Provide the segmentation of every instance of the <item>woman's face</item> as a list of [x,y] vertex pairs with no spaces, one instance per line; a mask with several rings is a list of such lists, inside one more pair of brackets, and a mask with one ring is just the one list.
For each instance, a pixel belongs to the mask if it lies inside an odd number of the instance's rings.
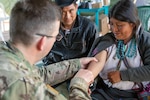
[[135,26],[133,23],[126,22],[122,21],[120,21],[114,18],[110,18],[110,28],[111,30],[114,34],[117,40],[124,40],[125,43],[129,41],[131,38],[133,34],[133,30]]

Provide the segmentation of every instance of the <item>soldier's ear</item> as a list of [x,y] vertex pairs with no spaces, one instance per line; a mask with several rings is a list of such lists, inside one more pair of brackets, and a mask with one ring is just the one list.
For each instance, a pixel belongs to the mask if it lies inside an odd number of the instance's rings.
[[37,43],[37,49],[41,51],[44,49],[44,46],[46,42],[46,37],[44,36],[45,37],[41,37]]

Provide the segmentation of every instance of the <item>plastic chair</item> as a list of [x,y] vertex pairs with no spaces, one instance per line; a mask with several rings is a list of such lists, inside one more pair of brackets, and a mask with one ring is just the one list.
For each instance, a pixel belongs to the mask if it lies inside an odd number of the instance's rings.
[[149,19],[150,17],[150,6],[141,6],[137,7],[138,9],[138,15],[141,21],[142,25],[146,31],[149,31],[149,27],[150,23]]
[[145,25],[148,25],[148,30],[150,33],[150,13],[149,16],[146,22],[147,24]]

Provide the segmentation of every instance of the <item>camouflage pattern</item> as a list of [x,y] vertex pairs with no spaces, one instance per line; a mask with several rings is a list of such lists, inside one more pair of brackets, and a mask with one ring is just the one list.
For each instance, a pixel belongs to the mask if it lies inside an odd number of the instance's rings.
[[[78,59],[71,60],[69,61],[65,61],[55,64],[50,65],[45,67],[40,67],[39,69],[35,66],[30,65],[28,61],[27,62],[20,51],[19,53],[19,50],[10,45],[6,46],[4,43],[0,43],[0,100],[67,100],[67,99],[49,85],[48,84],[54,85],[67,79],[73,76],[77,71],[80,67],[80,63]],[[70,99],[73,100],[74,96],[71,96]],[[77,81],[72,83],[75,83],[79,81],[77,80],[75,80]],[[78,94],[78,92],[76,91],[77,93],[74,94]]]
[[88,85],[87,82],[83,79],[76,77],[75,77],[71,80],[70,87],[70,91],[69,100],[92,100],[90,96],[87,91],[88,91],[89,87],[88,89]]

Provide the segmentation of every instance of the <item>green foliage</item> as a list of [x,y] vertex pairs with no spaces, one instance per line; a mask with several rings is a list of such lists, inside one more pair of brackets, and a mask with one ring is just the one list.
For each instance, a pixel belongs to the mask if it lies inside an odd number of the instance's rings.
[[[0,0],[0,4],[1,3],[4,5],[6,13],[9,14],[10,14],[10,12],[12,8],[16,2],[18,0]],[[118,1],[120,0],[110,0],[110,7],[108,8],[110,8]],[[91,1],[89,0],[84,0],[87,1]],[[50,0],[53,1],[55,0]]]
[[1,2],[4,6],[6,13],[9,15],[12,8],[16,2],[18,0],[0,0],[0,4]]
[[114,4],[118,2],[120,0],[110,0],[110,4],[109,8],[111,8]]

